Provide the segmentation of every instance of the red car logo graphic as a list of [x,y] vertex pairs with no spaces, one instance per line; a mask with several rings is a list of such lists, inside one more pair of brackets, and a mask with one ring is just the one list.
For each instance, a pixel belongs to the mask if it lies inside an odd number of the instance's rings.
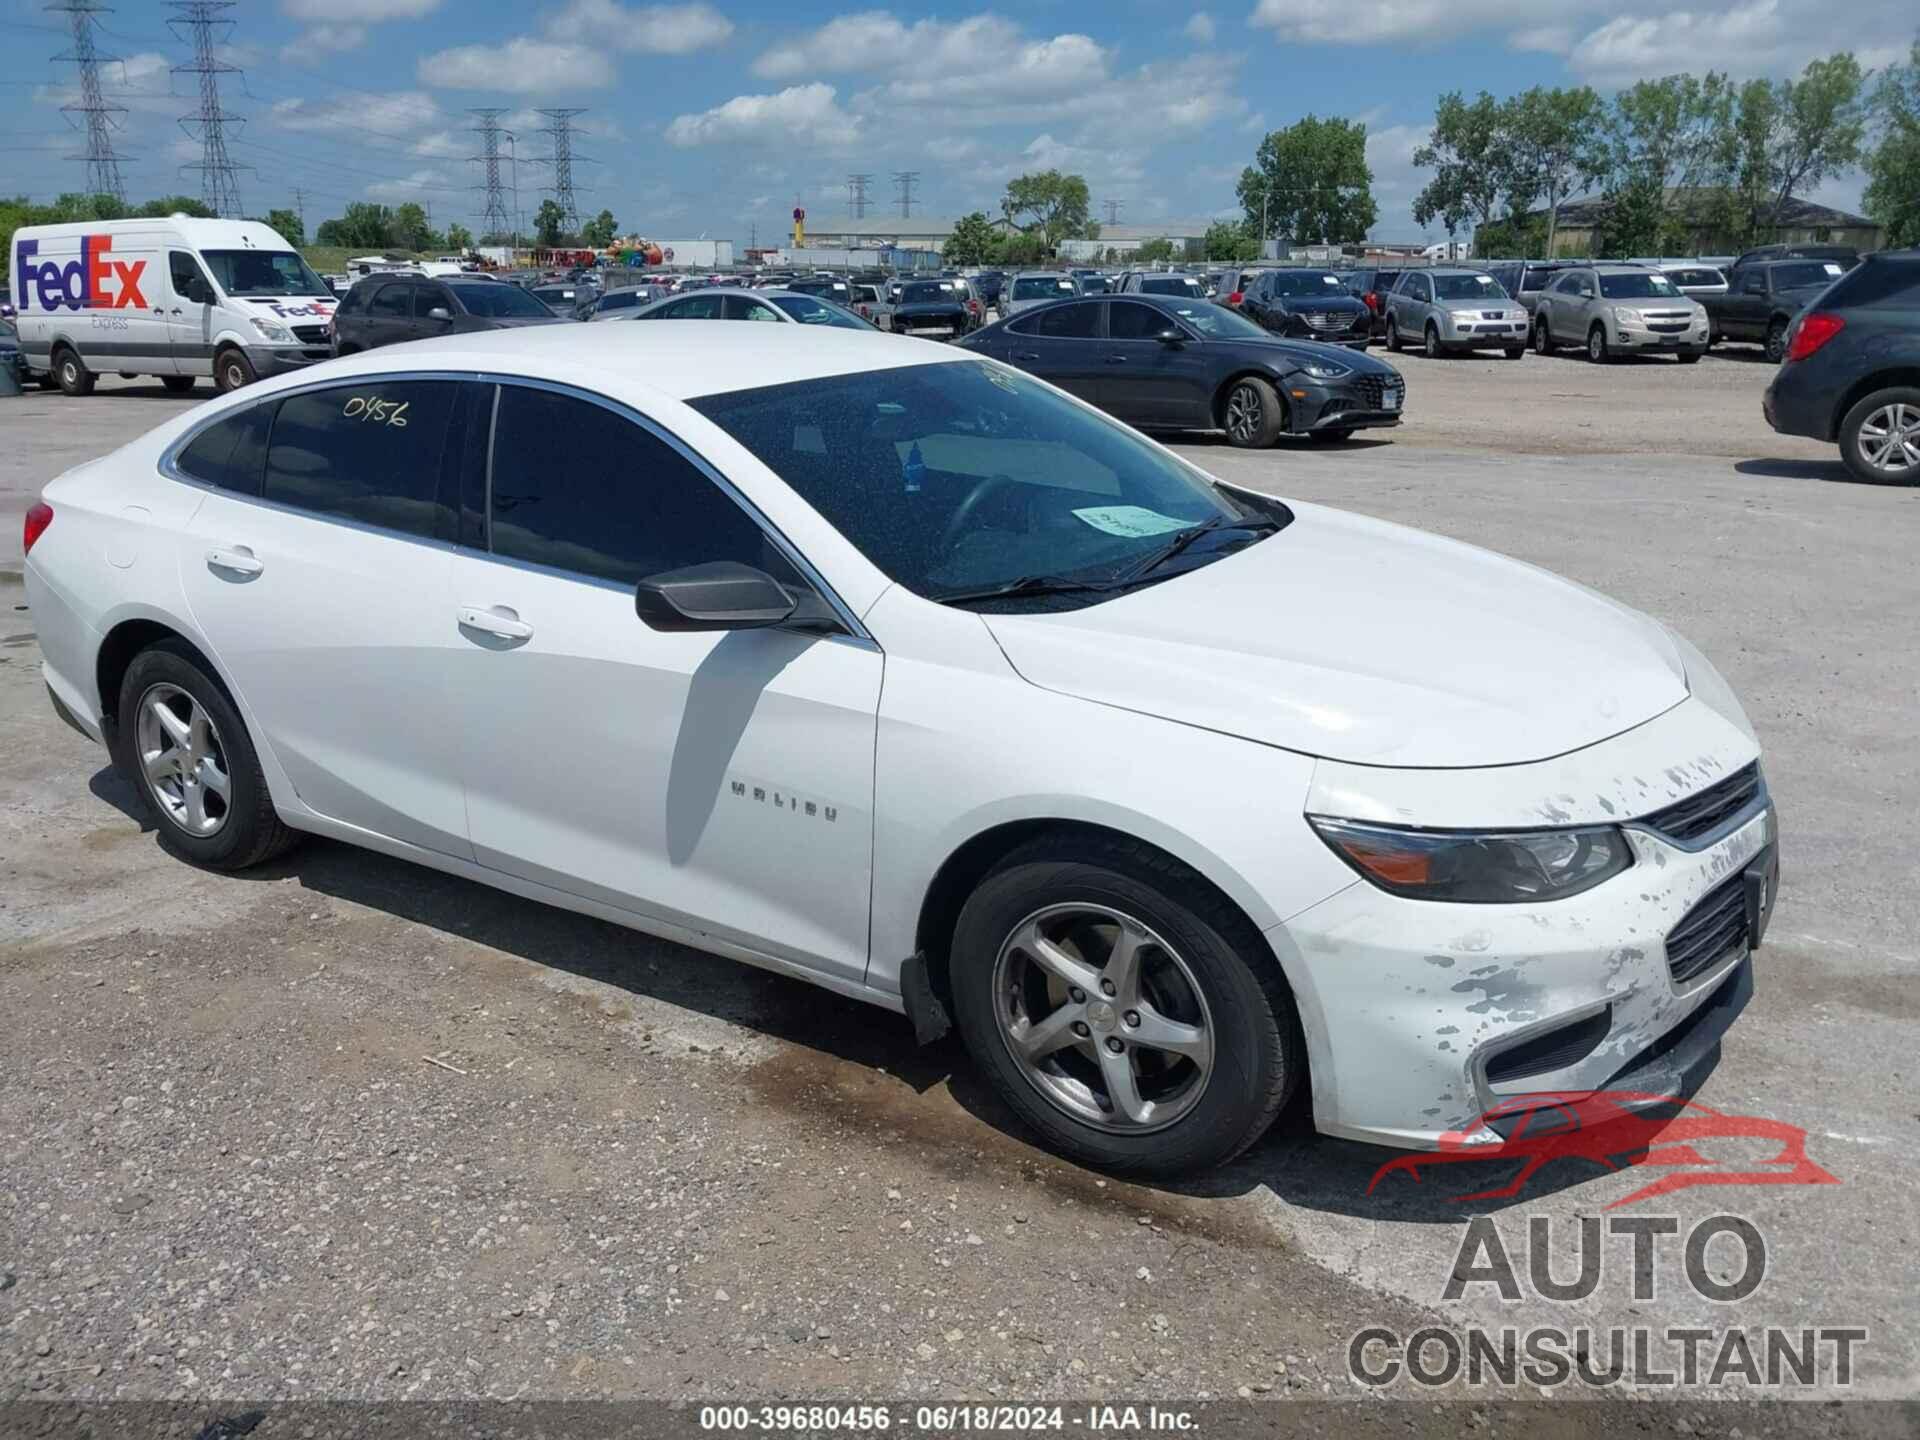
[[[1603,1208],[1614,1209],[1700,1185],[1824,1185],[1842,1182],[1806,1155],[1803,1128],[1766,1118],[1725,1114],[1692,1102],[1638,1092],[1602,1091],[1511,1096],[1483,1114],[1473,1126],[1443,1134],[1435,1151],[1399,1156],[1377,1168],[1368,1186],[1369,1195],[1391,1174],[1404,1173],[1418,1183],[1422,1168],[1465,1161],[1523,1161],[1519,1170],[1506,1184],[1453,1199],[1464,1202],[1517,1196],[1538,1170],[1557,1159],[1580,1159],[1614,1170],[1638,1166],[1679,1167]],[[1697,1148],[1702,1142],[1730,1139],[1778,1143],[1777,1154],[1738,1168],[1724,1168]],[[1470,1137],[1492,1127],[1510,1132],[1500,1144],[1470,1144]]]

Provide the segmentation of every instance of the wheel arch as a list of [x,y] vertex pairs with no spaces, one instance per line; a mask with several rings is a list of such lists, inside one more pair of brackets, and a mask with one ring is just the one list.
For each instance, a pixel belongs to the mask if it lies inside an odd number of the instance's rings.
[[1273,388],[1282,406],[1283,434],[1291,423],[1291,402],[1286,390],[1285,379],[1269,370],[1250,366],[1244,366],[1232,372],[1220,382],[1213,396],[1210,407],[1213,420],[1216,428],[1224,428],[1227,399],[1235,385],[1245,379],[1252,378],[1262,380]]
[[105,632],[95,658],[95,679],[102,715],[102,728],[111,748],[118,725],[118,694],[127,671],[138,654],[164,640],[176,640],[187,646],[238,709],[240,704],[227,678],[204,645],[172,621],[144,612],[120,619]]
[[1900,387],[1920,388],[1920,366],[1909,365],[1874,372],[1853,383],[1839,398],[1828,421],[1826,438],[1830,441],[1838,441],[1841,426],[1847,415],[1860,401],[1877,390]]

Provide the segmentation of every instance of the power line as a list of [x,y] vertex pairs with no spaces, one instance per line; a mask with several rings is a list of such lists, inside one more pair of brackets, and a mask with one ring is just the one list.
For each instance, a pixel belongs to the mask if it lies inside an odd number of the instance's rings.
[[910,218],[914,196],[913,192],[920,179],[920,171],[900,171],[892,172],[891,179],[898,189],[899,200],[902,218]]
[[114,116],[126,113],[126,107],[104,100],[99,79],[100,61],[115,61],[118,57],[98,54],[94,34],[98,14],[107,9],[91,0],[60,0],[44,7],[47,11],[63,13],[69,18],[72,48],[52,58],[56,63],[71,62],[78,66],[81,100],[61,106],[64,115],[84,115],[87,144],[83,158],[86,164],[87,193],[109,195],[122,207],[125,201],[118,156],[113,145]]
[[855,219],[865,218],[869,201],[867,188],[873,177],[868,173],[858,173],[847,176],[849,191],[849,209]]
[[500,237],[509,234],[511,225],[500,167],[500,138],[502,133],[499,118],[504,108],[474,108],[469,113],[479,117],[479,124],[471,128],[481,136],[482,154],[469,160],[484,165],[483,188],[485,192],[484,214],[481,224],[481,237]]
[[550,163],[554,171],[553,197],[562,214],[562,224],[565,231],[577,233],[580,225],[573,181],[572,118],[586,112],[584,107],[541,109],[536,112],[551,121],[542,131],[552,136],[552,157]]
[[199,111],[180,120],[183,131],[201,141],[202,159],[180,168],[201,173],[203,202],[218,216],[238,219],[242,214],[237,183],[237,169],[253,167],[237,166],[227,154],[226,127],[244,125],[244,118],[223,109],[219,91],[219,75],[241,73],[238,67],[217,59],[215,27],[224,27],[220,39],[228,37],[234,22],[223,13],[233,8],[237,0],[167,0],[168,8],[179,12],[179,18],[166,22],[178,39],[186,40],[190,35],[195,57],[191,63],[172,67],[172,74],[197,74],[200,99]]

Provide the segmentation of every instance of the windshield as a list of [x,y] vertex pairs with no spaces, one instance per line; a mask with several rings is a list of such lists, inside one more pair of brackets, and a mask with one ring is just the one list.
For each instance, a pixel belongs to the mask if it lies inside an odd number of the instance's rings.
[[786,287],[801,293],[817,296],[845,296],[849,294],[849,288],[845,282],[822,279],[796,281]]
[[1176,303],[1167,307],[1185,323],[1205,337],[1212,339],[1273,339],[1270,332],[1237,312],[1211,302],[1197,301],[1190,303]]
[[540,318],[551,313],[534,296],[516,286],[495,282],[450,285],[450,289],[465,310],[472,315],[490,317],[511,318],[515,317]]
[[900,300],[903,305],[953,302],[958,298],[951,282],[920,282],[904,285]]
[[333,292],[297,253],[247,250],[208,250],[201,253],[220,289],[230,297],[332,296]]
[[1344,295],[1345,291],[1339,278],[1331,273],[1307,271],[1274,271],[1273,276],[1273,294],[1284,297],[1298,297],[1314,295]]
[[1435,274],[1432,279],[1437,299],[1445,300],[1491,300],[1507,298],[1507,293],[1490,275],[1455,275]]
[[1599,274],[1601,296],[1611,299],[1636,298],[1679,298],[1679,293],[1666,276],[1650,272],[1631,273]]
[[1080,278],[1081,293],[1091,295],[1109,293],[1112,284],[1108,276],[1102,275],[1088,275]]
[[772,303],[800,323],[871,331],[872,326],[840,307],[808,295],[771,296]]
[[[1116,582],[1166,546],[1171,536],[1209,521],[1220,527],[1263,512],[1236,503],[1183,463],[1127,428],[1050,391],[1044,384],[991,361],[965,361],[892,368],[709,396],[689,402],[767,465],[889,577],[928,598],[1007,585],[1028,576],[1096,585]],[[1183,554],[1180,570],[1218,557],[1219,542],[1207,542]],[[1090,603],[1097,592],[1045,598],[1047,608]],[[997,602],[1031,608],[1039,597]]]
[[1824,285],[1844,274],[1842,267],[1836,262],[1809,261],[1795,264],[1784,264],[1774,267],[1774,287],[1778,290]]
[[541,288],[531,292],[533,297],[549,306],[568,304],[574,299],[574,293],[571,289],[553,288]]
[[1057,298],[1062,295],[1074,295],[1079,293],[1075,282],[1067,277],[1022,277],[1015,280],[1013,287],[1013,299],[1018,300]]
[[1204,288],[1196,279],[1180,276],[1144,278],[1139,285],[1141,293],[1200,297],[1204,295]]

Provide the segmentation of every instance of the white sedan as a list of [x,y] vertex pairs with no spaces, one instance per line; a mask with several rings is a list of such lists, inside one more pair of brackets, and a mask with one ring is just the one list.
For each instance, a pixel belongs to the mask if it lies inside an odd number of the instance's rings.
[[1057,1151],[1113,1170],[1168,1175],[1220,1163],[1254,1141],[1298,1089],[1322,1131],[1422,1148],[1451,1131],[1491,1141],[1529,1101],[1599,1088],[1675,1094],[1694,1084],[1744,1000],[1774,891],[1774,820],[1748,719],[1711,664],[1670,630],[1581,587],[1459,542],[1233,488],[1041,380],[957,349],[840,329],[702,325],[492,331],[373,351],[217,399],[50,483],[26,520],[26,581],[54,707],[110,753],[155,811],[160,842],[187,862],[227,870],[261,863],[311,831],[790,974],[910,1017],[924,1039],[953,1024],[1008,1103]]

